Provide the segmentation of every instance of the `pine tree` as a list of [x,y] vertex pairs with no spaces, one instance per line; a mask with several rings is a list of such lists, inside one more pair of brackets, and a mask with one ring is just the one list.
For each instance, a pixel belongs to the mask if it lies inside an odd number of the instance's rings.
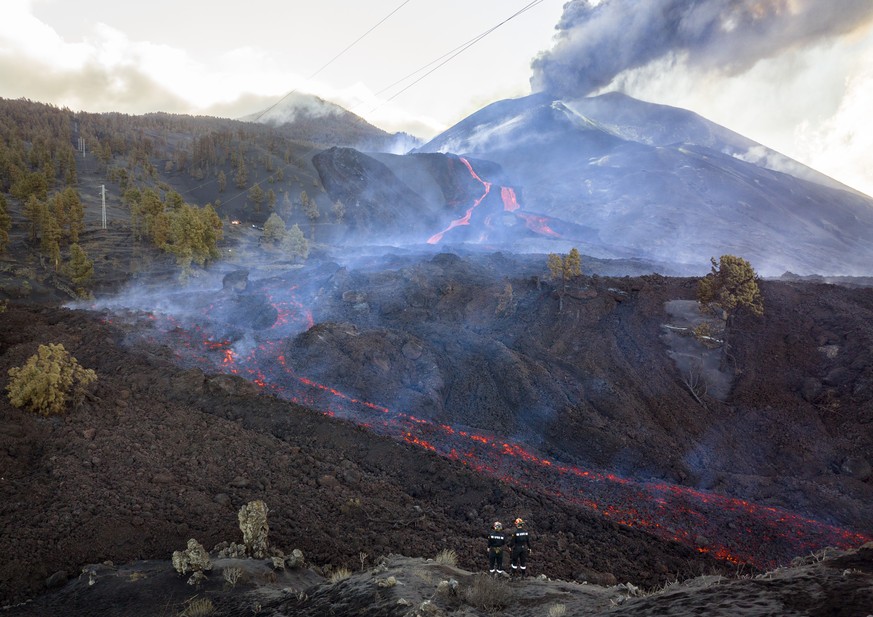
[[309,254],[309,243],[306,239],[302,231],[297,224],[294,224],[286,233],[282,243],[282,248],[289,256],[303,260],[307,259]]
[[711,257],[711,272],[698,283],[697,297],[703,311],[711,313],[721,313],[726,322],[739,310],[746,309],[758,316],[763,315],[764,308],[759,286],[757,274],[749,262],[742,258],[731,255],[723,255],[718,261]]
[[729,338],[734,326],[735,317],[739,312],[748,311],[754,315],[761,316],[764,312],[763,301],[758,283],[758,276],[749,262],[742,258],[731,255],[723,255],[718,261],[711,257],[711,272],[701,279],[698,284],[697,297],[702,312],[718,315],[725,323],[725,327],[722,346],[722,366],[730,356],[730,343]]
[[254,184],[250,189],[248,193],[248,197],[255,205],[255,212],[260,212],[265,199],[265,194],[263,190],[259,184]]
[[315,224],[320,215],[317,204],[314,200],[311,200],[305,190],[301,192],[300,200],[303,212],[310,221],[311,229],[311,233],[310,237],[314,240],[315,232]]
[[76,242],[70,245],[70,260],[66,267],[66,272],[72,282],[76,285],[78,294],[83,297],[87,297],[89,293],[85,290],[93,277],[94,271],[94,265],[85,252]]
[[286,226],[284,221],[276,213],[272,213],[268,218],[264,225],[262,238],[264,242],[272,244],[282,241],[286,234]]
[[559,301],[559,312],[563,312],[563,298],[566,293],[568,283],[575,278],[581,276],[581,257],[578,249],[574,247],[570,251],[565,257],[557,254],[550,254],[548,257],[547,266],[552,280],[561,283],[558,291]]
[[13,406],[44,415],[63,413],[70,401],[77,403],[83,399],[88,385],[97,380],[97,373],[91,369],[86,369],[60,344],[39,345],[37,353],[30,357],[23,366],[10,368],[8,372],[10,378],[7,388],[9,400]]
[[48,207],[43,201],[38,199],[36,195],[31,194],[26,201],[23,212],[29,223],[29,235],[31,242],[35,241],[40,235],[41,221],[45,215],[43,211]]
[[337,224],[341,224],[344,220],[346,215],[346,209],[342,201],[338,200],[332,205],[332,213]]

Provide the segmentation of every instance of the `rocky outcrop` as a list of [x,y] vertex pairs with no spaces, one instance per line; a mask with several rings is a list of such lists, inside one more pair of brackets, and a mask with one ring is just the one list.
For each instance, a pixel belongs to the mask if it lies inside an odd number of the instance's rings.
[[248,555],[256,559],[262,559],[267,557],[269,527],[267,518],[268,510],[267,504],[259,499],[248,503],[241,508],[238,514],[239,526],[243,536],[243,541]]
[[184,575],[191,573],[191,577],[188,579],[189,584],[198,584],[206,578],[204,572],[212,570],[213,565],[208,552],[198,541],[192,538],[187,541],[187,548],[183,551],[175,551],[172,555],[172,563],[173,567],[179,574]]

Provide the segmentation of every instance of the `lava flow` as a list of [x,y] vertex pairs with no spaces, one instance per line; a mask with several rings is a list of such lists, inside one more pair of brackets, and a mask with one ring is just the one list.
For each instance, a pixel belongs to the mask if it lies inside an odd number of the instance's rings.
[[469,225],[473,212],[489,194],[493,183],[482,180],[474,170],[468,160],[459,156],[459,160],[466,166],[473,178],[483,185],[484,191],[480,197],[474,201],[473,205],[467,210],[464,216],[451,222],[449,226],[443,231],[433,235],[427,242],[430,244],[435,244],[439,242],[447,232],[456,227],[463,225]]
[[265,292],[280,317],[267,331],[227,336],[227,327],[209,320],[209,311],[194,324],[166,315],[142,314],[136,323],[145,341],[173,347],[181,365],[197,366],[208,372],[233,373],[247,378],[271,394],[319,410],[328,415],[360,424],[380,435],[388,436],[456,461],[478,472],[535,493],[543,494],[598,514],[616,523],[641,530],[666,540],[676,541],[723,560],[768,568],[827,546],[854,548],[873,538],[776,508],[668,483],[636,481],[609,473],[588,470],[544,457],[526,445],[468,428],[438,423],[360,399],[295,372],[283,354],[284,340],[312,326],[312,316],[295,297],[292,287],[275,286]]
[[[513,213],[515,217],[523,222],[526,228],[538,234],[560,239],[561,235],[549,226],[550,217],[523,212],[519,203],[515,190],[511,187],[502,187],[500,189],[500,202],[502,206],[501,212]],[[438,244],[450,230],[463,226],[470,226],[475,212],[491,194],[493,183],[481,178],[466,158],[460,157],[458,159],[467,169],[473,179],[483,186],[482,193],[465,212],[464,216],[452,221],[446,229],[433,235],[426,241],[430,244]],[[483,217],[485,228],[491,227],[494,216],[494,211],[499,209],[499,206],[491,205],[492,213]],[[487,231],[482,233],[479,239],[483,241],[488,239]]]

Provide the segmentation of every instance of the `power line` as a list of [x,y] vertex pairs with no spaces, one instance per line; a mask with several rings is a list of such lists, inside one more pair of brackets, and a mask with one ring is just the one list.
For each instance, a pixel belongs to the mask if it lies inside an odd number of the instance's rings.
[[[407,90],[502,26],[545,1],[543,0],[533,0],[505,19],[465,42],[382,89],[374,94],[379,95],[435,64],[433,68],[417,79],[384,101],[372,108],[368,113],[371,113],[392,100]],[[403,7],[412,0],[406,0],[341,51],[310,76],[310,80],[326,68]],[[270,179],[266,178],[238,192],[220,203],[227,204],[247,193],[253,187]],[[294,89],[285,95],[275,103],[256,116],[255,122],[289,96],[298,90]],[[213,183],[217,180],[210,180],[182,193],[183,195]],[[286,165],[280,169],[283,171],[291,165]]]
[[393,95],[367,112],[371,113],[386,103],[389,102],[427,77],[435,71],[465,51],[497,29],[525,12],[542,3],[545,0],[534,0],[513,14],[499,23],[459,46],[416,70],[376,93],[376,95],[383,93],[396,85],[417,74],[433,64],[438,63],[436,66],[414,81]]
[[[308,77],[306,81],[310,81],[333,63],[347,52],[359,42],[412,0],[404,0],[401,4],[394,9],[387,15],[361,35]],[[261,112],[257,115],[254,121],[258,121],[262,117],[290,96],[299,90],[296,88],[286,94],[272,105]]]

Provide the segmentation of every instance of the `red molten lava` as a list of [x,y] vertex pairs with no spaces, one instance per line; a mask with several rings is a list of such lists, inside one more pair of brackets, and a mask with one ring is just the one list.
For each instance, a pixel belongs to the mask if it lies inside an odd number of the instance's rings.
[[435,244],[442,240],[444,234],[456,227],[463,225],[469,225],[473,212],[482,202],[489,193],[492,185],[490,182],[483,181],[476,173],[467,159],[459,156],[459,159],[468,169],[473,178],[474,178],[483,185],[484,191],[480,197],[474,201],[473,205],[467,210],[464,216],[451,222],[449,226],[443,231],[433,235],[427,242],[430,244]]
[[[528,229],[538,234],[556,238],[563,237],[559,233],[552,229],[548,223],[550,219],[544,216],[523,212],[517,198],[515,190],[510,187],[500,187],[500,195],[503,206],[503,212],[513,213],[516,217],[520,218]],[[426,241],[430,244],[436,244],[444,238],[445,234],[457,227],[470,225],[474,212],[490,194],[493,184],[481,178],[476,172],[469,161],[462,157],[458,158],[466,166],[472,178],[483,186],[483,192],[465,212],[464,216],[452,221],[447,228],[433,235]],[[493,213],[485,217],[485,227],[491,227]],[[479,236],[480,243],[488,240],[488,233],[484,231]]]
[[219,333],[220,327],[205,320],[186,324],[166,315],[144,315],[140,323],[145,340],[174,347],[182,365],[196,365],[206,371],[240,374],[276,396],[322,411],[326,415],[357,423],[378,434],[388,436],[455,461],[475,471],[598,514],[621,525],[639,529],[663,539],[679,542],[722,560],[768,568],[827,546],[856,547],[873,538],[776,508],[757,505],[744,500],[667,483],[638,481],[549,459],[524,444],[463,427],[441,424],[355,397],[333,387],[313,381],[292,369],[282,351],[284,340],[310,326],[313,317],[293,295],[294,288],[277,286],[270,294],[281,317],[269,331],[232,341]]
[[534,232],[551,237],[560,238],[561,235],[549,227],[547,217],[526,213],[520,212],[516,215],[525,221],[525,225]]
[[521,208],[519,204],[518,205],[516,194],[514,189],[509,187],[501,187],[501,198],[504,204],[504,210],[508,212],[513,212]]

